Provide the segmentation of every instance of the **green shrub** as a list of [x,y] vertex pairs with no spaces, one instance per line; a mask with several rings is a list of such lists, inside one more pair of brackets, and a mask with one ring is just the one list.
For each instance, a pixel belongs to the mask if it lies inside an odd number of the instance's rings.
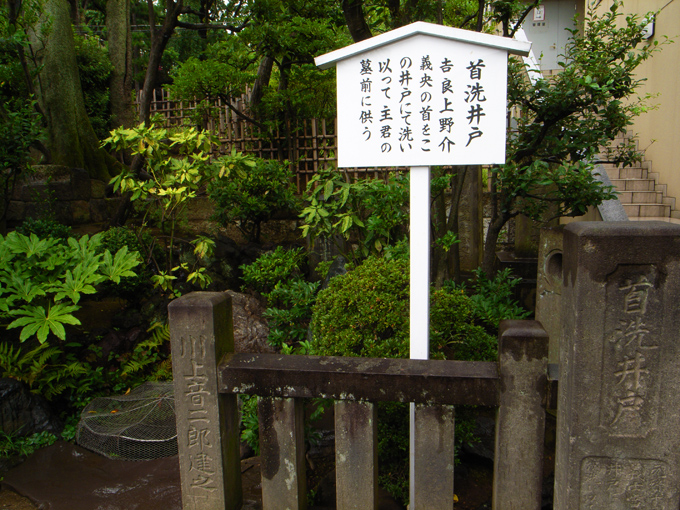
[[476,307],[472,299],[459,289],[440,289],[431,291],[430,326],[430,340],[432,352],[445,351],[447,358],[452,359],[474,361],[495,361],[497,357],[497,342],[495,334],[491,334],[482,324],[478,315]]
[[[514,298],[514,288],[521,282],[521,278],[514,278],[509,267],[496,273],[493,279],[489,279],[484,272],[480,269],[474,271],[474,278],[470,286],[470,298],[475,312],[479,319],[489,325],[492,329],[497,330],[501,320],[513,319],[518,320],[524,319],[530,316],[530,312],[521,307]],[[452,282],[449,288],[457,288]],[[459,289],[465,289],[462,285]]]
[[295,211],[297,205],[294,194],[293,175],[289,167],[289,162],[283,161],[258,159],[255,166],[251,168],[246,172],[235,173],[228,179],[218,179],[211,182],[208,188],[209,197],[214,202],[216,210],[213,218],[223,224],[234,223],[249,241],[260,242],[261,224],[271,219],[275,213],[290,211]]
[[268,295],[268,306],[263,315],[268,321],[270,330],[268,340],[274,347],[281,348],[285,345],[293,346],[306,341],[308,329],[312,314],[312,310],[320,282],[307,282],[301,279],[292,279],[288,281],[279,283]]
[[50,400],[68,390],[77,390],[79,386],[79,378],[86,374],[90,368],[87,364],[79,361],[71,352],[67,353],[59,346],[51,346],[45,343],[39,345],[33,349],[17,348],[3,341],[0,345],[0,371],[1,377],[15,379],[24,383],[34,392],[39,394]]
[[114,69],[113,65],[110,60],[106,48],[100,44],[99,39],[91,36],[82,36],[76,35],[74,38],[77,64],[82,88],[85,108],[93,128],[99,139],[106,138],[109,134],[111,116],[110,99],[110,89],[109,78]]
[[314,354],[331,355],[404,358],[408,357],[409,313],[409,266],[408,261],[369,257],[364,263],[346,274],[332,279],[327,289],[320,292],[313,310],[312,326]]
[[[302,248],[287,249],[280,246],[273,251],[264,253],[253,263],[241,266],[246,286],[261,293],[267,300],[267,308],[263,315],[268,320],[270,331],[268,340],[271,345],[287,353],[291,353],[306,341],[307,333],[319,285],[319,282],[308,282],[304,280],[302,268],[306,261]],[[303,350],[307,350],[303,344]]]
[[409,193],[408,176],[390,173],[385,181],[371,178],[350,181],[340,172],[326,169],[319,172],[309,181],[305,195],[305,207],[300,215],[303,224],[301,228],[304,237],[309,235],[312,240],[319,236],[323,236],[333,240],[341,237],[351,242],[336,246],[346,259],[356,264],[370,255],[382,254],[385,247],[389,246],[406,237],[406,226],[408,217],[407,206]]
[[[369,257],[365,262],[345,275],[333,279],[326,290],[320,292],[315,306],[311,325],[314,338],[313,347],[315,354],[372,357],[408,358],[409,351],[409,261],[403,258],[389,259]],[[496,360],[496,340],[479,322],[473,302],[462,290],[445,288],[431,291],[430,324],[430,353],[432,358],[442,358],[444,353],[457,359],[482,360]]]
[[[149,125],[141,124],[132,129],[117,128],[102,142],[117,151],[130,151],[132,155],[142,157],[147,178],[141,179],[126,169],[110,180],[115,192],[131,192],[130,201],[143,212],[142,228],[147,227],[147,221],[153,219],[157,221],[164,236],[156,238],[163,241],[165,255],[160,262],[151,248],[145,254],[153,260],[156,273],[152,277],[153,285],[172,296],[178,297],[184,289],[175,288],[178,283],[205,288],[212,282],[204,267],[199,267],[199,263],[209,258],[214,247],[214,241],[201,235],[193,241],[187,242],[177,237],[180,222],[186,219],[187,204],[211,181],[246,174],[246,169],[255,165],[254,159],[234,150],[229,154],[211,158],[211,153],[217,141],[210,133],[192,128],[164,129],[154,124],[155,120]],[[190,248],[193,253],[193,265],[186,261],[175,264]]]
[[[313,354],[322,355],[407,358],[409,354],[409,261],[402,257],[392,259],[369,257],[362,264],[346,274],[332,279],[327,289],[320,292],[313,310],[312,327],[313,337],[312,346]],[[462,289],[445,288],[431,291],[430,326],[430,358],[446,357],[467,360],[496,360],[496,343],[495,335],[487,331],[477,315],[475,305]],[[378,449],[380,472],[379,476],[380,484],[399,500],[406,501],[408,497],[408,406],[397,403],[380,403],[378,410]],[[471,433],[473,418],[458,415],[456,421],[456,446],[475,440]]]
[[[143,233],[144,242],[141,241],[134,229],[124,226],[122,227],[113,227],[103,231],[100,235],[100,239],[101,243],[98,249],[100,253],[107,251],[114,253],[125,247],[130,252],[136,252],[141,255],[147,252],[146,246],[153,246],[153,240],[149,234]],[[113,295],[123,297],[129,297],[138,296],[148,291],[151,287],[151,274],[148,268],[141,265],[137,271],[137,275],[122,277],[117,285],[112,282],[106,282],[102,284],[101,289],[102,293],[109,295]],[[157,249],[155,254],[161,257],[163,256],[162,250]]]
[[52,219],[39,219],[27,218],[21,225],[16,228],[16,232],[28,236],[33,233],[40,238],[52,237],[52,238],[66,240],[71,234],[71,227],[63,224]]
[[256,261],[250,264],[239,266],[243,273],[243,280],[248,287],[261,293],[266,294],[272,291],[277,284],[292,278],[301,278],[301,267],[305,257],[302,248],[289,249],[279,246],[273,251],[267,252],[259,256]]

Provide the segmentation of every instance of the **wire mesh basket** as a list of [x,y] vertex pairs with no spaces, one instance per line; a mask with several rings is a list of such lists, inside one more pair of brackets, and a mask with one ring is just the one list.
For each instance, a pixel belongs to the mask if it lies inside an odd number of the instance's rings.
[[146,460],[176,455],[178,450],[175,416],[173,382],[148,382],[139,386],[129,393],[121,396],[96,398],[82,411],[77,430],[76,438],[79,445],[112,459],[131,460]]

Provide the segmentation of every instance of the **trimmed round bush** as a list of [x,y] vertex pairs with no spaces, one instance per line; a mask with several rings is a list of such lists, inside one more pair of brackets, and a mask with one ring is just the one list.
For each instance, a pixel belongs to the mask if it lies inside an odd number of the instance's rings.
[[403,358],[408,357],[409,317],[409,261],[369,257],[364,263],[346,274],[332,279],[328,287],[319,293],[314,307],[311,325],[313,335],[314,354],[326,355]]
[[[402,358],[409,357],[409,261],[402,259],[389,259],[369,257],[364,263],[346,274],[332,279],[327,289],[320,292],[313,310],[311,326],[313,337],[314,354],[323,355]],[[462,290],[444,288],[431,291],[430,330],[430,354],[432,358],[443,358],[473,360],[496,360],[496,339],[480,324],[472,301]]]

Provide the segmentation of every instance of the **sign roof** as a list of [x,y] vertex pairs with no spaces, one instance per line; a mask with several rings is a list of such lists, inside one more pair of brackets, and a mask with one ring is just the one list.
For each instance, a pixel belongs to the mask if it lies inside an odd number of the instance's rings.
[[409,25],[375,36],[371,38],[314,58],[316,65],[322,69],[333,67],[337,62],[390,44],[417,35],[427,35],[459,42],[464,42],[497,49],[522,56],[528,56],[532,43],[525,41],[520,41],[504,37],[423,22],[416,22]]

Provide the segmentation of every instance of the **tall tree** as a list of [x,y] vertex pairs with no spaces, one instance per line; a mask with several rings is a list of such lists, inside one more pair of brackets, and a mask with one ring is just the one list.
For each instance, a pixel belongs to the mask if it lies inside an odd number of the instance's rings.
[[107,180],[118,171],[118,164],[111,156],[99,147],[99,141],[90,123],[85,108],[75,55],[74,42],[68,3],[64,0],[46,0],[38,22],[30,34],[31,50],[35,57],[35,62],[38,72],[35,84],[35,92],[46,121],[48,137],[46,144],[50,151],[52,163],[73,167],[86,169],[92,177]]
[[[198,9],[183,0],[165,0],[162,16],[162,21],[157,25],[158,18],[153,0],[147,0],[151,42],[150,41],[149,59],[141,92],[139,122],[148,123],[150,116],[150,107],[156,85],[162,58],[172,35],[177,27],[202,31],[209,30],[224,30],[234,33],[240,32],[248,24],[248,2],[244,0],[229,0],[224,8],[218,13],[211,13],[209,9],[217,6],[212,2],[202,2]],[[199,21],[193,22],[185,20],[193,17]],[[217,18],[217,22],[211,22],[213,18]]]
[[113,70],[110,81],[110,96],[113,127],[123,126],[132,127],[135,118],[131,95],[133,83],[132,68],[132,49],[130,19],[130,0],[107,0],[106,5],[106,21],[109,57],[113,66]]

